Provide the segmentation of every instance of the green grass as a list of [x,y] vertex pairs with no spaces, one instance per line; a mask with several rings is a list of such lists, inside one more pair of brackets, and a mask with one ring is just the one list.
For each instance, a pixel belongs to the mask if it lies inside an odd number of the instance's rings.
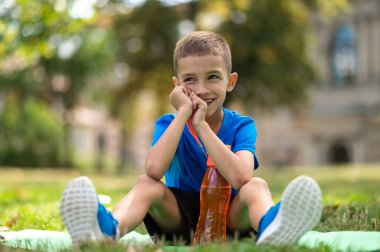
[[[380,231],[380,165],[363,165],[361,166],[351,166],[312,168],[305,168],[259,169],[254,175],[266,179],[271,189],[275,202],[279,199],[283,190],[288,182],[298,175],[304,174],[314,177],[319,184],[323,193],[324,212],[321,221],[315,230],[326,232],[330,231],[351,230]],[[76,176],[83,175],[79,172],[70,170],[55,170],[49,169],[27,170],[4,168],[0,168],[0,227],[8,225],[11,230],[34,229],[65,231],[64,226],[59,216],[58,209],[60,198],[63,190],[68,181]],[[131,174],[121,176],[86,174],[92,179],[97,188],[98,193],[112,196],[112,202],[108,207],[112,209],[131,188],[140,174]],[[252,241],[233,242],[225,246],[210,245],[197,247],[194,251],[231,251],[235,250],[242,251],[256,251],[258,247],[252,246]],[[108,250],[119,251],[125,251],[125,247],[118,245],[90,245],[81,248],[90,251],[96,250],[101,251]],[[279,251],[309,251],[304,248],[290,248],[284,247]],[[153,251],[160,247],[144,248],[144,251]],[[142,224],[137,231],[146,232]],[[326,247],[319,250],[326,251]]]

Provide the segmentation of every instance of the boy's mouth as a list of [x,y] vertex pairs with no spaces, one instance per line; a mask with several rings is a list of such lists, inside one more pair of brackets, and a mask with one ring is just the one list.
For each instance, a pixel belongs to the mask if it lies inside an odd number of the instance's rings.
[[208,105],[209,105],[216,99],[211,98],[213,99],[207,99],[205,100],[207,104]]

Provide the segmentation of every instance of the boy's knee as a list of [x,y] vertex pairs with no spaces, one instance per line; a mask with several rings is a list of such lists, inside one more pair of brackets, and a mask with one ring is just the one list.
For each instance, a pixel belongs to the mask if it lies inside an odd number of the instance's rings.
[[135,188],[142,191],[143,192],[151,192],[155,194],[157,196],[159,196],[164,193],[166,186],[159,180],[154,179],[146,175],[143,175],[139,177],[137,182]]
[[255,191],[265,190],[265,191],[269,190],[267,182],[263,179],[258,177],[252,177],[245,185],[244,184],[240,190],[242,192],[246,191],[250,192]]
[[163,186],[165,185],[159,180],[154,179],[146,175],[142,175],[138,178],[137,183],[137,185],[152,186],[158,187]]
[[268,188],[268,184],[267,183],[264,179],[258,177],[255,177],[251,178],[251,179],[249,183],[251,183],[254,187],[267,188]]

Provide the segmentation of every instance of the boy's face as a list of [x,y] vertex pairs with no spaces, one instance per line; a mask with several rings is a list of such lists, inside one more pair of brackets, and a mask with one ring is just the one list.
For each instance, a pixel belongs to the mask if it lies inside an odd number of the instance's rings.
[[233,73],[231,74],[227,73],[226,65],[221,56],[211,55],[197,56],[189,56],[179,59],[177,70],[177,77],[173,77],[173,81],[174,85],[183,85],[191,92],[193,92],[207,103],[207,110],[206,117],[210,117],[216,113],[221,111],[226,95],[226,92],[231,92],[236,84],[237,78],[237,73]]

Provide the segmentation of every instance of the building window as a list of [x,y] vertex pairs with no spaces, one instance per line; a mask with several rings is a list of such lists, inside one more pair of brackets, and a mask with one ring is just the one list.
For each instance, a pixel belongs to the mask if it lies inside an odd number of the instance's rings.
[[355,35],[353,29],[348,25],[341,25],[335,32],[333,37],[332,46],[332,73],[335,86],[344,86],[352,83],[355,77],[356,73],[357,63],[356,56],[355,39]]
[[339,141],[337,141],[330,147],[329,152],[329,163],[334,164],[341,164],[350,163],[351,161],[351,159],[349,151],[346,145],[343,143]]

